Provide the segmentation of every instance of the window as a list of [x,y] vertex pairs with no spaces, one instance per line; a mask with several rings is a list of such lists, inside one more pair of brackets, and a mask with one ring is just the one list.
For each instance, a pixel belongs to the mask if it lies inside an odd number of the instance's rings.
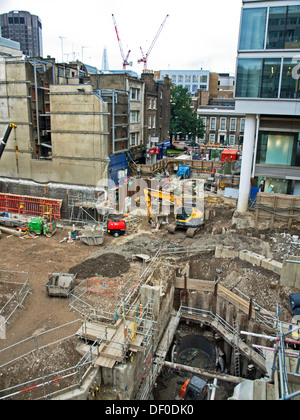
[[280,77],[281,63],[281,59],[265,59],[263,62],[262,80],[261,87],[261,92],[260,97],[265,98],[277,98],[278,96],[279,81]]
[[185,83],[190,83],[191,81],[191,76],[190,75],[186,75],[185,78]]
[[267,49],[283,49],[284,47],[285,30],[286,22],[286,7],[270,7],[269,18],[268,32],[267,43]]
[[149,102],[149,108],[147,109],[151,109],[152,107],[152,100],[150,97]]
[[139,133],[137,132],[133,132],[135,133],[131,133],[130,136],[130,146],[136,146],[138,145]]
[[295,165],[296,153],[295,145],[297,144],[298,135],[290,135],[278,133],[261,132],[259,136],[257,152],[257,158],[256,162],[259,164],[284,165],[291,166]]
[[156,99],[155,98],[152,100],[153,104],[153,109],[156,109]]
[[226,129],[226,117],[225,119],[224,117],[220,119],[220,130],[225,131]]
[[152,116],[152,128],[156,128],[156,116]]
[[149,115],[148,118],[148,129],[151,129],[151,115]]
[[139,111],[131,111],[130,114],[130,121],[131,123],[135,123],[139,122]]
[[177,76],[176,75],[172,75],[171,78],[173,83],[176,83]]
[[243,50],[264,49],[265,35],[267,15],[267,7],[261,8],[247,8],[243,9],[241,23],[241,32],[239,45],[239,49]]
[[130,99],[133,100],[139,100],[139,94],[140,90],[136,88],[131,88],[130,91]]
[[283,64],[282,80],[281,85],[281,90],[280,97],[283,98],[298,98],[300,97],[299,88],[299,75],[297,74],[295,78],[294,71],[294,67],[296,70],[295,64],[292,59],[284,59]]
[[216,119],[215,117],[211,117],[210,120],[210,130],[212,131],[216,130]]
[[207,83],[207,76],[205,75],[201,75],[200,78],[200,83]]
[[206,130],[206,126],[207,118],[205,117],[198,117],[202,120],[203,126]]
[[241,118],[240,123],[240,132],[244,132],[245,130],[245,118]]
[[267,49],[286,49],[299,48],[300,44],[300,22],[299,18],[300,14],[300,6],[276,7],[270,7],[269,18],[268,32],[267,43]]
[[258,58],[251,59],[247,59],[240,58],[238,61],[237,73],[236,92],[236,97],[259,97],[261,76],[262,68],[262,59],[256,59]]
[[230,121],[230,131],[234,131],[235,133],[236,129],[236,125],[237,121],[236,118],[231,118]]
[[183,75],[178,75],[178,83],[183,83]]
[[229,145],[234,145],[235,143],[235,136],[233,135],[229,135]]
[[193,75],[193,80],[192,78],[193,83],[198,83],[198,75]]

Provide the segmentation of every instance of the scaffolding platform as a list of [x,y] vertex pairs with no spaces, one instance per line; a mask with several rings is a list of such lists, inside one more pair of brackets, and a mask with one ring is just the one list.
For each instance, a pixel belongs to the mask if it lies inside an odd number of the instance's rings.
[[99,357],[95,360],[95,365],[103,367],[113,368],[116,362],[121,363],[124,359],[126,350],[134,352],[143,351],[146,349],[141,345],[144,337],[143,334],[139,334],[135,329],[135,320],[125,320],[125,328],[123,319],[119,319],[115,325],[89,323],[89,322],[84,323],[76,333],[80,337],[92,341],[99,340],[101,343],[98,350]]

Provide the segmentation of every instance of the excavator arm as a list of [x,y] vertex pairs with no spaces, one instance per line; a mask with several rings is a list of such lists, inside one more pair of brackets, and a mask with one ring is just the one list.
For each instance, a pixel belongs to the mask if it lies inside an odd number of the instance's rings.
[[12,130],[13,129],[17,128],[17,125],[10,123],[8,126],[4,136],[1,140],[0,147],[0,160],[1,158],[3,153],[9,137]]
[[176,204],[178,208],[182,206],[182,201],[180,198],[173,194],[155,190],[144,189],[145,203],[147,204],[147,208],[150,220],[152,219],[151,196],[152,197],[154,197],[165,200],[172,203],[176,203]]

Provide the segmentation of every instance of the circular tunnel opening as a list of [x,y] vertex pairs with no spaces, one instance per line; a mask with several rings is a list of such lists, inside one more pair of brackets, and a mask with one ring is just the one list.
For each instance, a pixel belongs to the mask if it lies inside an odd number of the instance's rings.
[[209,341],[202,337],[197,335],[188,335],[181,338],[180,342],[173,348],[172,353],[172,358],[175,363],[186,365],[190,365],[195,367],[207,369],[215,367],[216,361],[216,349]]

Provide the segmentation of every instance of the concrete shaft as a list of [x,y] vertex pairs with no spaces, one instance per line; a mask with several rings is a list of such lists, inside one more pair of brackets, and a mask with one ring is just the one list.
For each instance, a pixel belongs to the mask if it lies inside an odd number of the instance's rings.
[[250,186],[251,174],[253,157],[254,145],[256,130],[256,115],[246,115],[245,126],[244,140],[243,147],[243,151],[240,180],[239,189],[238,206],[237,210],[242,213],[247,211],[248,207],[248,201],[250,193]]

